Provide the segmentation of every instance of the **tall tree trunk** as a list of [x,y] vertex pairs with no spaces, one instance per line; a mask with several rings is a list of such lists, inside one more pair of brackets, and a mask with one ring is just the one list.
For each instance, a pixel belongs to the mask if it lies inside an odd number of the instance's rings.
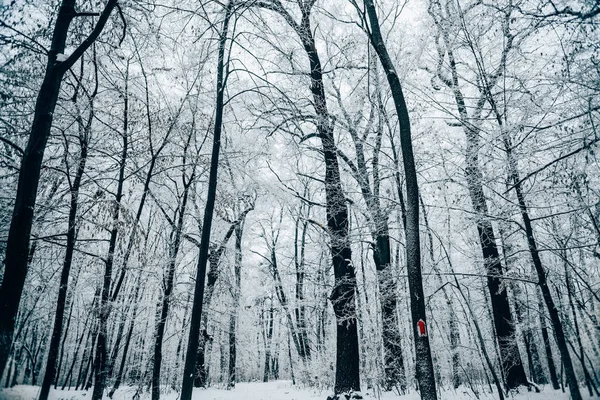
[[39,400],[47,400],[49,391],[56,374],[56,365],[62,331],[69,282],[69,278],[75,246],[77,238],[77,216],[79,191],[84,172],[88,154],[88,139],[93,118],[93,101],[90,101],[90,114],[87,122],[84,126],[81,116],[78,116],[78,122],[80,126],[80,134],[79,136],[80,148],[79,160],[75,177],[71,186],[70,180],[70,207],[68,221],[67,240],[65,252],[65,256],[61,273],[54,323],[46,366],[46,369],[39,396]]
[[[334,286],[329,298],[332,303],[337,322],[336,333],[336,370],[334,390],[336,394],[360,390],[358,333],[356,305],[356,280],[354,268],[351,261],[352,255],[348,233],[348,212],[345,195],[341,183],[336,143],[333,135],[334,123],[328,111],[323,79],[323,70],[313,35],[310,19],[313,2],[299,2],[301,19],[299,23],[285,10],[280,2],[257,2],[256,5],[279,13],[296,33],[301,41],[309,61],[313,102],[317,118],[317,136],[321,139],[321,143],[325,166],[325,188],[327,223],[335,281]],[[314,135],[307,135],[305,140]]]
[[57,56],[64,53],[70,24],[76,15],[75,0],[62,0],[54,27],[44,78],[36,100],[32,126],[27,144],[21,162],[16,197],[6,247],[4,276],[0,288],[0,376],[2,376],[11,348],[16,317],[27,272],[27,259],[37,193],[43,158],[52,125],[54,111],[57,101],[63,76],[96,39],[103,29],[113,9],[117,5],[117,0],[108,0],[92,32],[65,61],[58,61]]
[[411,310],[416,359],[416,372],[422,399],[430,400],[437,399],[436,385],[430,346],[427,330],[428,329],[422,280],[419,229],[419,200],[417,176],[413,154],[409,115],[399,78],[388,52],[381,32],[378,18],[373,0],[365,0],[364,4],[367,12],[371,30],[370,40],[373,47],[377,53],[387,78],[393,97],[399,122],[400,137],[407,191],[406,214],[406,229],[405,227],[408,278]]
[[138,278],[137,283],[134,290],[134,294],[132,299],[133,303],[133,308],[130,322],[126,336],[119,367],[115,380],[114,384],[108,395],[110,399],[119,387],[121,383],[129,349],[139,306],[140,293],[141,281],[141,269]]
[[228,34],[229,22],[234,10],[233,1],[229,0],[227,5],[219,39],[217,74],[217,89],[214,132],[207,196],[204,214],[200,247],[195,284],[187,351],[183,374],[181,400],[191,400],[194,378],[194,373],[196,369],[196,355],[198,350],[200,338],[200,330],[204,293],[204,287],[206,276],[206,267],[208,259],[212,221],[216,194],[222,126],[224,102],[224,92],[226,84],[225,65],[225,48]]
[[335,280],[334,287],[330,296],[337,322],[336,327],[336,370],[334,390],[335,394],[360,390],[358,332],[355,296],[356,292],[356,280],[354,268],[351,262],[352,254],[349,241],[348,224],[348,212],[345,195],[341,183],[337,152],[333,134],[333,122],[328,112],[324,88],[321,62],[315,44],[310,23],[310,10],[304,9],[302,13],[302,20],[299,34],[310,62],[311,87],[317,119],[317,130],[320,135],[325,164],[325,182],[327,222]]
[[[467,139],[465,172],[469,193],[473,208],[477,216],[476,225],[485,268],[488,275],[487,282],[488,290],[491,298],[493,322],[500,350],[502,368],[506,376],[506,385],[511,389],[527,384],[527,380],[515,337],[514,321],[510,308],[507,291],[502,281],[503,273],[493,225],[488,216],[489,212],[483,186],[483,177],[479,164],[479,141],[481,116],[487,97],[482,93],[477,102],[473,115],[469,117],[464,97],[459,86],[459,76],[450,37],[443,14],[442,8],[439,1],[431,1],[430,13],[434,19],[445,44],[445,52],[448,56],[451,79],[445,78],[440,70],[442,64],[438,63],[438,77],[452,90],[459,115],[460,121]],[[493,86],[504,69],[508,54],[512,47],[512,40],[508,40],[504,49],[498,67],[490,77],[483,77]],[[441,60],[443,64],[444,51],[439,49]],[[447,8],[446,12],[450,14]]]
[[99,321],[98,334],[96,346],[96,354],[94,362],[94,389],[92,395],[92,400],[101,400],[106,382],[107,370],[106,366],[107,354],[107,325],[108,319],[111,309],[110,291],[117,240],[119,229],[119,218],[125,178],[125,170],[128,151],[128,123],[129,101],[128,95],[129,65],[128,60],[125,74],[124,101],[122,143],[122,150],[119,162],[119,173],[112,215],[112,225],[109,242],[108,253],[106,260],[99,306]]
[[240,304],[241,288],[242,246],[243,221],[236,228],[235,234],[236,238],[235,243],[235,263],[234,267],[235,285],[233,295],[233,301],[232,310],[230,315],[229,334],[229,365],[228,388],[234,388],[237,379],[236,372],[237,351],[236,346],[236,328],[238,308]]
[[429,225],[427,211],[421,195],[419,196],[422,210],[423,210],[423,220],[426,228],[428,241],[429,241],[429,253],[433,268],[437,275],[439,284],[442,290],[447,308],[449,313],[448,318],[450,345],[452,376],[452,380],[454,389],[458,388],[462,382],[459,370],[461,365],[459,349],[460,343],[460,333],[456,313],[453,304],[449,295],[445,284],[442,279],[440,270],[435,260],[433,249],[434,248],[432,231]]
[[555,390],[559,390],[560,386],[555,365],[554,358],[550,341],[550,336],[548,332],[547,324],[546,319],[546,315],[544,311],[544,307],[540,291],[536,287],[536,296],[538,300],[539,315],[542,338],[544,345],[548,368],[553,389]]
[[[194,172],[189,178],[185,177],[185,171],[182,178],[184,190],[182,200],[179,209],[177,224],[172,226],[173,230],[171,234],[173,241],[170,247],[169,262],[167,270],[167,275],[163,283],[164,289],[158,322],[155,334],[155,338],[153,358],[152,381],[152,400],[158,400],[160,397],[160,376],[162,361],[162,343],[164,338],[164,334],[174,285],[174,279],[177,256],[179,252],[180,245],[183,234],[183,226],[188,198],[189,190],[194,179]],[[192,131],[184,149],[183,165],[186,165],[186,153],[193,133]]]
[[[337,100],[346,121],[348,130],[354,143],[356,158],[356,165],[351,161],[340,151],[340,155],[349,166],[359,186],[368,209],[371,226],[371,236],[375,244],[373,248],[373,258],[377,273],[379,297],[382,321],[382,337],[384,353],[384,389],[391,390],[398,385],[403,393],[406,388],[404,366],[397,310],[397,286],[392,274],[390,241],[388,219],[388,215],[382,210],[379,195],[381,182],[379,170],[379,155],[383,134],[382,114],[386,112],[382,106],[378,79],[375,78],[377,105],[379,112],[379,120],[372,160],[373,189],[371,186],[364,149],[364,139],[369,132],[360,135],[342,103],[340,88],[335,88]],[[376,63],[371,62],[374,70]],[[367,129],[371,129],[370,123]]]

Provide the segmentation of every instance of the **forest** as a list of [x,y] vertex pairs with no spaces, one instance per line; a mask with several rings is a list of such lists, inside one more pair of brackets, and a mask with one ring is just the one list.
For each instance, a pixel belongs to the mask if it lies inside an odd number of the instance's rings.
[[600,114],[600,0],[3,0],[0,4],[0,260],[0,399],[40,400],[347,399],[461,400],[600,399]]

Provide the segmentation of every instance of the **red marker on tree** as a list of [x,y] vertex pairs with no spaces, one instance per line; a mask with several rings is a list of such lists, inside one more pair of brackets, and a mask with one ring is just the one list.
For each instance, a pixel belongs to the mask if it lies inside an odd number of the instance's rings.
[[417,323],[417,329],[419,337],[427,337],[426,323],[421,319],[419,319],[419,320]]

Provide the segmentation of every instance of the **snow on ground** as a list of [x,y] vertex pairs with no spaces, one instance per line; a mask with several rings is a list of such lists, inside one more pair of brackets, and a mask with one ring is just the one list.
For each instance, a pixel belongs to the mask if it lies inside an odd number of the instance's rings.
[[[193,400],[314,400],[319,399],[324,400],[332,393],[327,390],[319,390],[307,388],[299,388],[294,386],[288,381],[277,381],[265,383],[238,383],[235,389],[229,390],[215,388],[203,389],[194,389]],[[39,387],[35,386],[20,385],[10,389],[0,389],[0,400],[36,400],[39,392]],[[514,400],[569,400],[569,395],[560,391],[554,391],[547,387],[543,389],[541,393],[531,393],[526,391],[506,398]],[[91,391],[72,391],[51,390],[50,395],[50,400],[86,400],[91,398]],[[391,393],[378,394],[368,390],[363,393],[365,400],[420,400],[418,393],[414,392],[405,396],[401,396]],[[471,390],[443,391],[440,400],[478,400]],[[136,388],[126,387],[116,392],[112,400],[132,400],[137,399]],[[172,390],[161,395],[161,400],[178,400],[179,394]],[[479,400],[498,400],[497,395],[488,392],[479,394]],[[138,400],[150,400],[150,394],[146,392],[140,396]],[[104,400],[109,399],[106,394]],[[583,396],[587,399],[591,398]]]

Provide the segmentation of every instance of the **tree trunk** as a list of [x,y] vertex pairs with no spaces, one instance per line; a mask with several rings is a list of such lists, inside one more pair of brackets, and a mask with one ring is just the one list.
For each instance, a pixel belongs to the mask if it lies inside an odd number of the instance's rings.
[[[62,331],[67,294],[68,289],[69,277],[77,236],[77,216],[79,191],[87,159],[88,151],[88,136],[91,129],[91,125],[93,118],[93,111],[90,111],[90,116],[85,127],[80,127],[80,150],[79,161],[73,183],[70,187],[70,193],[71,197],[68,221],[67,241],[63,266],[61,273],[54,323],[50,344],[45,374],[43,380],[39,396],[39,400],[47,400],[49,391],[56,374],[56,365]],[[79,124],[83,126],[83,121],[78,117]],[[90,102],[90,107],[93,107],[92,102]]]
[[[388,81],[394,101],[399,122],[401,147],[402,151],[407,190],[406,215],[406,226],[405,230],[406,240],[407,266],[411,311],[416,359],[416,372],[422,399],[430,400],[437,399],[436,385],[430,347],[425,306],[425,300],[422,281],[419,229],[419,202],[418,185],[413,153],[409,116],[400,81],[383,39],[380,29],[379,21],[373,0],[365,0],[364,2],[370,23],[371,33],[370,37],[371,43],[378,55]],[[426,334],[420,334],[423,329]]]
[[[174,278],[177,258],[183,233],[183,226],[188,198],[189,189],[194,179],[194,173],[187,179],[184,172],[182,179],[184,188],[183,197],[179,209],[177,224],[172,226],[172,230],[171,236],[174,240],[170,247],[169,262],[167,274],[163,283],[164,287],[162,302],[160,309],[160,314],[155,334],[155,338],[153,358],[152,381],[152,400],[158,400],[160,397],[160,376],[162,360],[162,345],[174,284]],[[192,135],[191,133],[184,149],[183,165],[186,165],[186,154]]]
[[62,0],[56,19],[44,77],[36,102],[32,126],[28,142],[21,160],[16,197],[6,247],[4,276],[0,288],[0,376],[2,376],[11,348],[16,317],[27,272],[27,259],[37,193],[44,153],[51,130],[54,112],[64,74],[98,37],[118,0],[108,0],[92,32],[65,61],[57,61],[57,56],[64,53],[70,24],[76,15],[75,0]]
[[200,338],[200,330],[206,274],[206,267],[208,259],[211,229],[216,193],[222,126],[224,102],[224,92],[227,78],[224,73],[225,59],[225,48],[228,34],[229,22],[233,12],[233,1],[230,0],[227,5],[219,39],[218,61],[217,68],[217,91],[213,142],[206,204],[204,214],[200,247],[194,293],[186,358],[183,374],[181,400],[191,400],[194,378],[194,373],[196,369],[196,359]]
[[551,383],[554,390],[559,390],[560,386],[558,378],[550,341],[550,337],[548,331],[546,320],[546,316],[544,312],[544,307],[541,296],[540,292],[536,287],[536,296],[538,300],[538,305],[540,316],[539,315],[540,320],[541,332],[549,371]]
[[325,185],[327,224],[335,279],[334,287],[329,298],[332,304],[337,321],[336,373],[334,389],[335,394],[360,390],[359,367],[359,353],[356,302],[356,279],[351,260],[352,256],[348,234],[348,212],[345,195],[341,183],[336,143],[333,134],[333,121],[328,111],[324,87],[322,66],[316,46],[310,21],[311,8],[314,2],[300,4],[301,20],[298,24],[280,3],[257,3],[258,6],[272,10],[280,14],[299,36],[309,61],[313,102],[317,118],[317,133],[321,141],[325,167]]
[[122,380],[124,369],[126,361],[136,319],[139,306],[140,293],[141,281],[141,269],[138,278],[138,282],[135,287],[135,291],[133,297],[133,307],[130,324],[126,335],[120,364],[115,380],[113,387],[109,393],[109,399],[113,396],[115,391],[119,388]]
[[[467,139],[465,173],[469,192],[474,211],[477,215],[476,225],[485,268],[488,275],[487,284],[493,311],[493,321],[500,350],[502,368],[506,375],[506,384],[510,390],[522,385],[527,385],[527,380],[515,338],[514,322],[510,309],[507,292],[502,282],[503,272],[493,226],[490,220],[485,194],[483,190],[483,177],[479,164],[479,127],[481,116],[486,100],[485,94],[481,95],[476,105],[473,115],[469,117],[464,97],[459,87],[459,77],[450,38],[439,2],[432,1],[430,11],[443,38],[448,56],[451,75],[452,79],[443,79],[441,71],[437,74],[453,92],[461,123]],[[504,67],[508,53],[512,47],[512,40],[507,42],[498,67],[491,77],[484,77],[489,84],[494,85]]]
[[233,304],[230,316],[229,335],[229,365],[228,388],[234,388],[237,379],[236,372],[236,360],[237,355],[236,346],[236,329],[237,315],[240,304],[241,288],[242,246],[243,223],[242,221],[236,228],[235,234],[236,238],[235,245],[235,263],[234,268],[235,280],[235,284],[233,296]]
[[115,196],[114,208],[112,214],[112,227],[109,241],[108,254],[106,259],[99,308],[99,322],[94,369],[95,379],[92,400],[101,400],[106,382],[107,370],[106,366],[107,352],[107,325],[108,319],[111,309],[110,291],[117,240],[119,229],[119,219],[121,203],[125,178],[125,170],[128,151],[128,113],[129,109],[128,88],[129,62],[127,63],[125,80],[124,97],[123,126],[122,139],[123,143],[121,156],[119,162],[119,174]]

